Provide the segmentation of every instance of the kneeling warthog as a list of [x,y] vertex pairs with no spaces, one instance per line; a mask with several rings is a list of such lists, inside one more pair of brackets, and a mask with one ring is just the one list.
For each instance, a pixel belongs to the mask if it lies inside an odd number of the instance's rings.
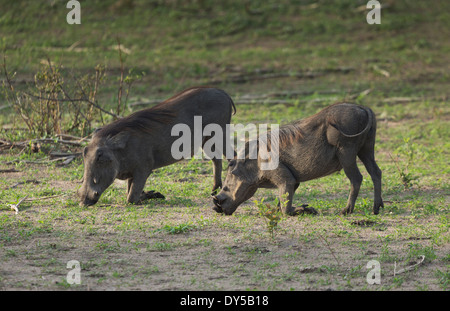
[[[381,171],[374,159],[374,149],[376,130],[376,119],[371,109],[359,105],[344,103],[339,103],[330,106],[310,117],[280,127],[277,134],[279,146],[279,165],[273,170],[261,170],[262,161],[259,150],[256,159],[250,159],[247,152],[249,141],[246,145],[246,154],[230,161],[224,185],[218,195],[213,197],[215,211],[231,215],[241,203],[249,199],[255,193],[258,188],[278,188],[281,202],[286,199],[286,204],[281,204],[281,209],[285,214],[294,215],[305,212],[316,212],[312,209],[292,206],[293,195],[300,183],[306,181],[322,177],[343,169],[351,184],[351,188],[346,207],[342,210],[342,214],[352,213],[362,180],[362,176],[356,162],[357,155],[364,164],[372,179],[374,186],[374,202],[373,213],[378,215],[380,206],[384,207],[381,195]],[[287,192],[287,199],[282,198]]]
[[[196,87],[186,90],[151,108],[139,111],[105,126],[96,132],[87,147],[83,150],[84,166],[83,182],[78,192],[82,205],[93,205],[98,201],[101,195],[113,182],[116,178],[128,181],[127,196],[127,202],[136,203],[149,196],[143,190],[147,179],[153,170],[180,161],[172,156],[171,148],[173,143],[177,138],[171,135],[171,131],[174,125],[179,124],[187,125],[193,134],[194,116],[202,116],[202,127],[212,124],[220,125],[224,134],[226,125],[230,123],[232,112],[235,108],[233,101],[224,91],[215,88]],[[221,187],[222,158],[212,157],[214,180],[213,191]],[[201,147],[211,137],[202,137]],[[192,154],[196,151],[192,145]]]

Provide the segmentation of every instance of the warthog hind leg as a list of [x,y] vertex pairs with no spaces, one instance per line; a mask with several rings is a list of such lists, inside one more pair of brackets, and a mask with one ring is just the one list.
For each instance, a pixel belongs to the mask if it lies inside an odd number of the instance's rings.
[[366,169],[370,175],[373,182],[374,188],[374,198],[373,212],[376,216],[379,212],[380,207],[384,207],[384,205],[381,194],[381,187],[382,173],[375,160],[374,155],[374,141],[368,141],[363,147],[358,154],[358,156],[363,163]]
[[359,192],[363,177],[360,172],[357,165],[356,160],[356,154],[349,152],[344,152],[339,155],[339,160],[343,168],[346,175],[350,181],[351,185],[351,189],[349,195],[346,207],[340,213],[344,215],[350,214],[354,211],[355,202]]

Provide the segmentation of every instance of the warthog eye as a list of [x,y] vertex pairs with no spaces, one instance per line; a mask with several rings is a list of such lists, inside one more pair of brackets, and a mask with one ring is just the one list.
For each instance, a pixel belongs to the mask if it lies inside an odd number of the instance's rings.
[[228,167],[233,167],[235,164],[235,160],[230,160],[232,161],[229,161]]

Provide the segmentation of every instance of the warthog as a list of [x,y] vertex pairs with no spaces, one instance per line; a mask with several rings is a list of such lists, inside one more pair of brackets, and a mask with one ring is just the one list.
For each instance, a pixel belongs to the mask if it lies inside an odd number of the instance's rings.
[[[285,200],[287,204],[281,204],[281,209],[285,214],[294,215],[305,212],[316,213],[314,209],[303,206],[295,208],[292,204],[293,195],[300,183],[306,181],[322,177],[343,169],[351,184],[351,189],[346,207],[342,210],[342,214],[352,213],[362,180],[362,176],[355,161],[357,156],[361,159],[370,175],[374,185],[374,200],[373,213],[378,215],[380,206],[384,207],[381,195],[381,171],[374,159],[374,149],[376,130],[376,121],[373,111],[369,108],[353,104],[339,103],[330,106],[312,116],[280,127],[277,136],[279,147],[279,165],[273,170],[260,170],[262,160],[259,149],[257,159],[251,159],[247,156],[249,142],[247,142],[246,155],[234,159],[230,161],[224,185],[217,196],[213,196],[214,208],[217,212],[231,215],[241,203],[249,199],[255,193],[258,188],[278,188],[281,202]],[[268,136],[268,147],[271,141]],[[287,192],[287,198],[282,198]]]
[[[178,138],[171,135],[172,127],[177,124],[185,124],[192,130],[194,123],[194,116],[202,116],[202,127],[211,124],[216,124],[220,126],[225,134],[225,128],[231,119],[232,111],[236,112],[234,104],[229,95],[219,89],[203,87],[195,87],[186,90],[151,108],[142,110],[108,124],[96,132],[88,145],[83,151],[84,165],[83,183],[78,192],[82,205],[93,205],[98,201],[101,195],[113,182],[116,178],[128,181],[127,196],[127,201],[131,203],[137,203],[144,199],[149,197],[149,193],[144,193],[143,189],[147,179],[153,170],[180,161],[172,156],[171,151],[172,143]],[[221,187],[222,159],[217,157],[212,157],[214,180],[213,191]],[[201,146],[203,146],[210,137],[202,137]],[[192,155],[196,151],[192,145]],[[156,193],[156,197],[164,197],[161,195]]]

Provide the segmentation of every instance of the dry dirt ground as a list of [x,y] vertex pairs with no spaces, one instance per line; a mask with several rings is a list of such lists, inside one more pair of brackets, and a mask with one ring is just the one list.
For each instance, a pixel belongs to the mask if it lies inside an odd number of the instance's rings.
[[[124,204],[125,184],[116,182],[112,187],[117,190],[117,204],[100,204],[91,208],[78,207],[74,191],[81,184],[64,176],[68,173],[54,166],[28,165],[17,172],[0,173],[3,189],[29,177],[30,167],[33,172],[32,178],[44,181],[38,184],[28,183],[17,185],[14,189],[21,193],[40,194],[51,198],[24,202],[17,216],[2,199],[0,211],[0,290],[273,290],[448,290],[448,257],[450,245],[441,240],[448,240],[448,227],[442,228],[442,217],[448,219],[448,215],[416,217],[409,212],[394,215],[389,205],[389,196],[384,198],[388,203],[379,216],[368,216],[357,210],[353,216],[342,217],[334,214],[341,206],[331,212],[324,210],[315,216],[283,217],[272,239],[263,220],[252,202],[248,201],[232,216],[223,216],[213,212],[208,195],[183,201],[171,199],[171,193],[165,193],[167,201],[156,200],[138,207]],[[71,259],[80,262],[80,284],[70,285],[67,276],[73,267],[66,267]],[[368,284],[367,275],[374,267],[367,267],[368,262],[374,259],[380,263],[380,284]],[[394,271],[415,264],[420,255],[425,255],[425,260],[410,271],[394,275]],[[333,201],[332,197],[323,196],[325,200]],[[182,188],[187,182],[179,183]]]

